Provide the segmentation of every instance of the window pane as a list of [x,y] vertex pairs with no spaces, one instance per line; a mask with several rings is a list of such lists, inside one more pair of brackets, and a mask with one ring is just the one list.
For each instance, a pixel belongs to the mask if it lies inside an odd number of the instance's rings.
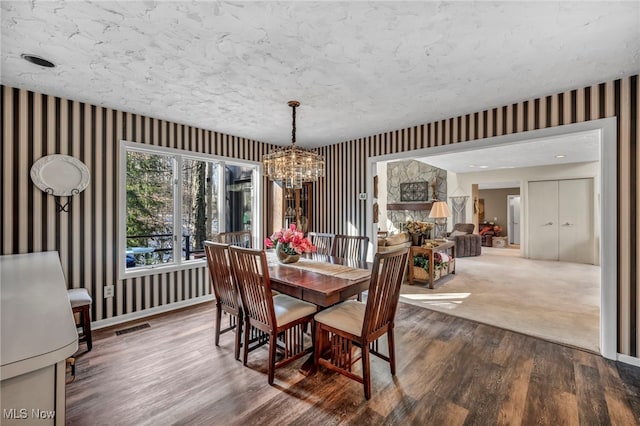
[[225,190],[226,196],[226,222],[225,231],[232,232],[252,229],[253,211],[253,201],[252,197],[253,179],[253,172],[256,168],[252,166],[241,166],[227,165],[225,170],[226,174],[225,179],[226,186]]
[[204,257],[204,241],[210,239],[212,235],[219,232],[218,213],[218,173],[219,165],[216,163],[185,158],[183,162],[182,179],[182,260],[196,259]]
[[215,240],[215,233],[250,230],[260,223],[254,210],[255,206],[254,178],[259,170],[258,165],[243,165],[196,153],[149,146],[123,141],[121,148],[123,177],[119,187],[120,199],[124,205],[120,205],[119,230],[121,243],[122,277],[138,276],[156,272],[145,270],[149,266],[167,267],[172,270],[201,266],[204,255],[204,240]]
[[138,152],[128,150],[127,155],[126,193],[126,264],[127,268],[173,262],[173,191],[174,159],[170,156]]

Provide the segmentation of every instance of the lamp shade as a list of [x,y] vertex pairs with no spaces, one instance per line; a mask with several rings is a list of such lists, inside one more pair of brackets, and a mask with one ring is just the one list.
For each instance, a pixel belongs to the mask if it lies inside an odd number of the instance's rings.
[[451,216],[451,212],[448,205],[445,201],[437,201],[433,203],[429,216],[429,218],[446,218]]

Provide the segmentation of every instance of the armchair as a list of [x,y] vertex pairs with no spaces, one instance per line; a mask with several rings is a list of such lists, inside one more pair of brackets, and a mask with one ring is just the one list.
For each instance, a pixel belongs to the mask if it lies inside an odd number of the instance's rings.
[[475,224],[468,224],[458,223],[454,225],[452,232],[447,235],[448,239],[455,242],[456,250],[456,257],[463,257],[478,256],[481,254],[482,238],[479,234],[472,234],[475,228]]

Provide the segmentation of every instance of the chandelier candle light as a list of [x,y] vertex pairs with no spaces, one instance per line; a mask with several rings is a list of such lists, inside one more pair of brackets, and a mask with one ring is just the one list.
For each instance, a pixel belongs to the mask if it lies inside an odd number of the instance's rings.
[[296,147],[296,108],[301,104],[297,101],[289,101],[288,104],[292,109],[292,143],[291,147],[279,148],[270,153],[263,156],[263,160],[264,172],[269,179],[280,182],[286,188],[301,188],[304,182],[315,182],[320,177],[324,176],[324,159],[318,154],[312,151]]

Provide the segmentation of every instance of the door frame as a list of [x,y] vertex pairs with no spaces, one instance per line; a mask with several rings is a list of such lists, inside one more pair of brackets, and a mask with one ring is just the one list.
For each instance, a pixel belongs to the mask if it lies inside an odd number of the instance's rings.
[[[519,202],[520,206],[519,210],[520,212],[518,219],[519,220],[518,225],[520,226],[522,221],[521,218],[521,213],[522,209],[521,208],[520,199],[521,195],[520,194],[516,195],[507,195],[507,232],[508,238],[513,238],[513,231],[510,227],[512,222],[512,217],[513,215],[510,208],[511,204],[510,204],[512,199],[517,198]],[[520,241],[516,244],[521,245],[521,236],[522,232],[520,228],[518,235]],[[512,243],[511,241],[507,241],[508,245],[511,245]]]
[[[376,174],[376,162],[383,161],[409,159],[445,153],[462,152],[502,145],[518,143],[535,139],[562,136],[579,132],[598,130],[600,135],[600,196],[598,203],[600,218],[600,260],[601,268],[600,281],[601,285],[600,304],[600,352],[603,357],[615,360],[621,358],[617,352],[617,266],[618,262],[617,249],[617,210],[605,206],[617,206],[617,176],[616,172],[617,150],[617,117],[607,118],[488,138],[378,156],[372,156],[367,159],[367,194],[373,194],[373,178]],[[367,234],[374,243],[374,250],[369,250],[375,252],[375,224],[367,220]],[[373,210],[373,196],[367,198],[367,211],[370,215]]]

